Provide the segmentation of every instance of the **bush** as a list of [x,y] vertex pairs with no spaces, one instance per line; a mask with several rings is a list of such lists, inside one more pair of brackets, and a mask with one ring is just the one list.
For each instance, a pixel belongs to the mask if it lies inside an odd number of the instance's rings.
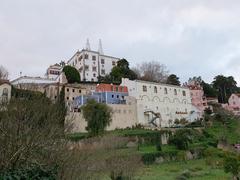
[[12,169],[12,170],[5,171],[1,173],[0,174],[0,179],[44,179],[53,180],[57,179],[57,168],[46,167],[44,168],[37,165],[32,165],[31,167],[25,168]]
[[156,158],[160,157],[162,154],[163,153],[158,152],[156,153],[146,153],[142,155],[142,162],[147,165],[153,164],[155,162]]
[[111,108],[105,104],[99,103],[94,100],[90,100],[81,108],[83,111],[83,116],[87,122],[87,126],[86,129],[89,133],[91,136],[95,136],[103,134],[104,131],[107,126],[110,125],[111,120],[112,112]]

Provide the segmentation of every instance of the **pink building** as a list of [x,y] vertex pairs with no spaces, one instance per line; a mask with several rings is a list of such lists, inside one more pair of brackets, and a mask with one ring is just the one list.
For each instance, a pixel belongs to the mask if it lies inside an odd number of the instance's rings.
[[187,85],[190,90],[191,100],[193,106],[198,110],[200,118],[204,114],[204,110],[208,107],[207,102],[207,100],[205,96],[204,97],[204,93],[203,89],[198,82],[189,82],[188,85]]
[[233,93],[230,97],[228,101],[228,106],[226,107],[225,108],[231,111],[236,115],[240,115],[240,93]]

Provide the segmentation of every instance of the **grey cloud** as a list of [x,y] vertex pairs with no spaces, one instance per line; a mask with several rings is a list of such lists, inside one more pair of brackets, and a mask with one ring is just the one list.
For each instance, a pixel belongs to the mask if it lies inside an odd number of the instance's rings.
[[153,0],[145,1],[133,0],[129,1],[125,0],[120,1],[104,0],[93,0],[89,1],[85,0],[43,0],[39,1],[25,0],[18,1],[8,0],[0,0],[0,64],[4,65],[10,72],[12,78],[18,76],[19,72],[23,70],[23,74],[34,75],[43,75],[48,65],[70,58],[77,49],[83,48],[87,37],[91,42],[92,49],[97,49],[98,38],[102,38],[104,50],[107,54],[128,58],[132,66],[142,61],[158,60],[167,65],[171,73],[175,73],[180,76],[182,81],[187,80],[189,76],[200,75],[208,81],[212,80],[213,76],[223,73],[233,75],[237,75],[238,68],[233,68],[236,62],[232,56],[240,53],[239,45],[240,37],[240,13],[238,9],[240,2],[237,0],[198,0],[194,1],[190,0],[171,0],[167,1],[163,0]]

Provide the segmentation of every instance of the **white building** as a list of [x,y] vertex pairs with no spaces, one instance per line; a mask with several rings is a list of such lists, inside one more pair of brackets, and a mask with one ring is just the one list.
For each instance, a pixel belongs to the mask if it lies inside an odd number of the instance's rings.
[[38,77],[22,76],[12,81],[11,82],[12,85],[17,88],[22,89],[36,91],[44,92],[44,87],[46,84],[50,84],[58,82],[57,80],[50,79],[46,78]]
[[101,41],[100,39],[99,42],[99,47],[98,51],[93,51],[90,49],[90,45],[88,39],[87,41],[86,48],[76,52],[70,60],[68,60],[67,65],[69,65],[73,66],[79,71],[80,75],[81,81],[94,81],[94,82],[98,81],[98,77],[101,76],[105,76],[105,75],[110,73],[112,68],[116,65],[119,58],[117,58],[112,56],[104,55],[102,48]]
[[58,78],[62,71],[62,66],[58,64],[53,64],[55,65],[50,65],[48,69],[47,68],[46,77],[49,79],[53,79],[54,80]]
[[128,88],[129,96],[135,97],[137,102],[137,117],[138,123],[148,126],[163,127],[167,127],[172,125],[176,119],[183,119],[181,118],[189,119],[190,114],[192,109],[190,93],[189,89],[185,87],[163,84],[156,83],[136,80],[133,81],[125,78],[125,80],[123,77],[121,86],[127,86]]

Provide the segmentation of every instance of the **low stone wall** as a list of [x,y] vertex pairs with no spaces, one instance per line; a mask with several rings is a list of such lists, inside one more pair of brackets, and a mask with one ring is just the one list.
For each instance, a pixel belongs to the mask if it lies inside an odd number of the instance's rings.
[[[112,121],[108,127],[107,126],[107,130],[123,129],[129,127],[131,127],[137,124],[136,113],[136,106],[133,104],[110,104],[112,105],[107,105],[110,106],[112,109],[113,113],[112,117]],[[86,129],[87,123],[83,117],[82,113],[80,112],[69,112],[69,113],[66,117],[66,121],[69,126],[70,126],[71,132],[86,132]]]

